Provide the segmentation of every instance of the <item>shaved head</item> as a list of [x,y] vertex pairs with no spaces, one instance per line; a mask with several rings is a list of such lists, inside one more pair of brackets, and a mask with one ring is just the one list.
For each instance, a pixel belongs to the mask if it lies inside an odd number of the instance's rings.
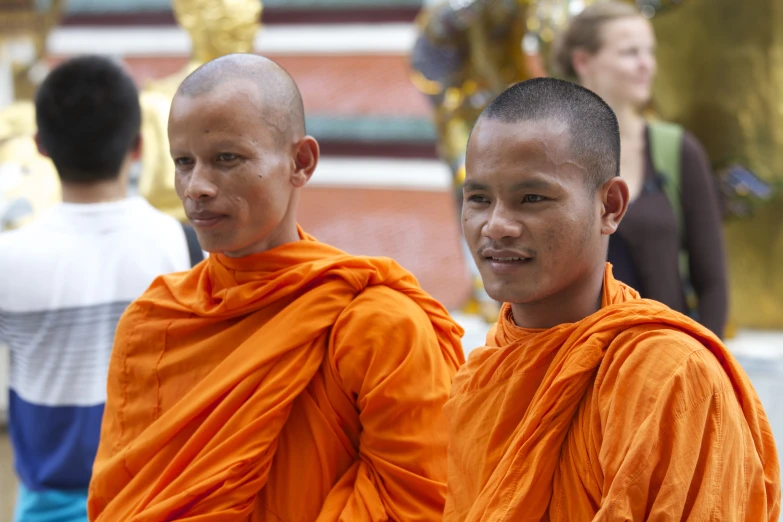
[[606,102],[593,92],[574,83],[552,78],[536,78],[512,85],[498,96],[484,110],[478,120],[497,120],[508,123],[524,123],[543,120],[552,120],[564,123],[569,129],[571,150],[575,157],[586,170],[586,180],[594,190],[610,179],[620,175],[620,138],[618,121],[613,111]]
[[175,166],[175,187],[189,220],[193,224],[202,248],[210,252],[219,252],[231,257],[241,257],[300,240],[296,219],[296,211],[300,191],[311,177],[318,163],[319,147],[315,138],[306,135],[302,101],[298,88],[289,74],[277,64],[260,56],[248,54],[232,54],[210,61],[193,72],[181,84],[171,104],[168,122],[170,154]]
[[580,320],[594,312],[606,266],[608,236],[615,232],[626,211],[629,198],[627,183],[619,177],[620,141],[617,119],[609,106],[595,94],[575,84],[549,78],[540,78],[519,83],[507,89],[490,103],[479,118],[467,145],[462,217],[464,234],[482,278],[484,288],[494,300],[510,303],[515,323],[522,328],[547,328]]
[[306,135],[303,103],[300,92],[293,78],[279,65],[273,61],[258,55],[250,54],[230,54],[208,62],[197,69],[184,80],[179,87],[176,96],[197,97],[213,93],[221,86],[235,84],[243,81],[253,85],[257,89],[261,99],[262,111],[261,117],[271,126],[277,130],[282,141],[297,140]]

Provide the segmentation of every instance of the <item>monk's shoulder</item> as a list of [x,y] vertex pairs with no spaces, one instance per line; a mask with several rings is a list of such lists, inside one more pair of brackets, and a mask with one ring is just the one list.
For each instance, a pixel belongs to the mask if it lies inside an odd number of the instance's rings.
[[673,404],[677,411],[685,411],[693,404],[715,394],[731,389],[731,382],[717,359],[707,347],[694,337],[683,331],[672,327],[647,325],[632,328],[618,336],[608,349],[596,379],[596,384],[602,396],[621,395],[623,400],[640,405],[657,403],[663,396],[668,395],[676,398]]
[[422,387],[433,386],[446,396],[454,370],[444,357],[436,332],[429,317],[423,309],[409,297],[393,289],[381,286],[367,288],[358,295],[340,315],[333,326],[329,346],[329,356],[340,377],[343,388],[361,398],[367,391],[390,382],[387,377],[395,375],[394,383],[406,382],[406,393],[414,393]]
[[384,286],[371,286],[362,291],[346,308],[340,315],[332,328],[331,349],[337,362],[361,365],[380,354],[390,361],[404,358],[427,351],[439,351],[438,341],[429,316],[417,303],[403,293]]
[[[611,365],[631,366],[637,369],[652,369],[657,368],[661,374],[666,374],[674,371],[691,359],[702,360],[694,355],[704,353],[709,354],[709,349],[695,337],[680,329],[663,325],[640,325],[628,329],[616,337],[614,341],[610,344],[605,362]],[[715,358],[711,358],[719,370],[720,366]]]
[[366,287],[346,308],[336,322],[335,328],[351,329],[355,327],[371,329],[373,334],[386,333],[396,331],[400,328],[411,328],[418,331],[434,332],[431,322],[425,311],[412,299],[403,293],[383,285]]

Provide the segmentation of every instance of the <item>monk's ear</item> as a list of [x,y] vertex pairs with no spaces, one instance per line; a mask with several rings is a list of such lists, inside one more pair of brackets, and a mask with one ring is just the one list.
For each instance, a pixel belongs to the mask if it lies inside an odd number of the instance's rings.
[[604,235],[611,235],[616,231],[627,210],[629,202],[629,191],[626,183],[621,177],[614,177],[605,183],[599,190],[602,204],[601,227],[601,233]]
[[317,141],[312,136],[306,136],[294,144],[294,170],[291,181],[295,187],[300,188],[305,185],[312,175],[318,163],[320,153]]

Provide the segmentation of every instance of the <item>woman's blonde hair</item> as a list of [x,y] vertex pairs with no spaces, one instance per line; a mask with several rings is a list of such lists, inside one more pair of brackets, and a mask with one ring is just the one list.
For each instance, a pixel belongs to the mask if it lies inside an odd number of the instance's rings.
[[577,79],[577,74],[573,66],[572,58],[574,51],[580,49],[590,53],[595,53],[600,50],[603,43],[601,39],[600,30],[606,23],[623,18],[641,16],[640,12],[634,5],[620,1],[611,0],[607,1],[600,1],[587,7],[579,14],[571,20],[567,28],[559,35],[554,44],[552,52],[552,66],[556,75],[571,80]]

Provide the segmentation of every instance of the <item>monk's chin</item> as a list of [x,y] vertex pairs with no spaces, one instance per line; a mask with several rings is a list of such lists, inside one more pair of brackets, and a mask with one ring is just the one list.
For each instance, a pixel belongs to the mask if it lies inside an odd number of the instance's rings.
[[245,241],[244,238],[235,237],[225,232],[221,232],[210,230],[201,230],[197,228],[195,230],[202,250],[214,254],[223,254],[229,257],[243,257],[248,254],[242,252],[246,250],[251,249],[253,245],[252,241]]
[[215,254],[222,253],[226,251],[229,245],[220,244],[220,242],[212,241],[203,238],[197,234],[200,246],[202,250],[211,254]]
[[537,296],[536,292],[531,289],[517,288],[509,288],[507,284],[503,282],[489,283],[485,283],[485,290],[488,296],[494,300],[502,303],[521,304],[525,304],[536,301]]
[[223,254],[229,257],[242,257],[246,254],[241,254],[242,248],[230,243],[223,241],[213,241],[208,239],[204,240],[199,235],[199,242],[202,250],[212,255],[217,254]]

